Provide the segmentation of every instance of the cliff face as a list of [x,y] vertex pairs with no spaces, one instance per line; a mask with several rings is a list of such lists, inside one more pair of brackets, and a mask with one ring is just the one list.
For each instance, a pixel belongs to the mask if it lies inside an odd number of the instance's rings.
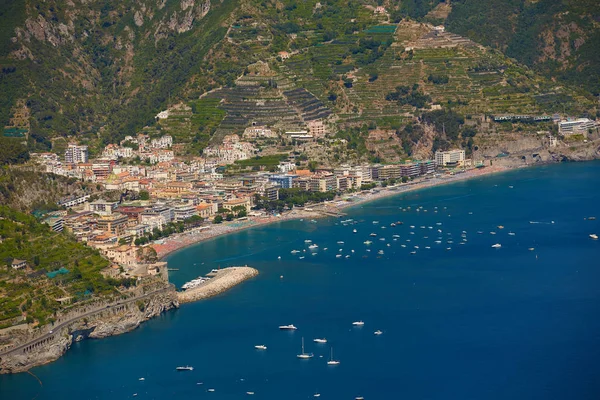
[[169,289],[141,300],[124,305],[108,308],[99,315],[78,320],[54,333],[53,339],[31,351],[25,353],[21,352],[0,357],[0,373],[15,373],[25,371],[33,367],[51,362],[61,357],[71,346],[73,342],[89,338],[103,338],[128,332],[138,327],[141,323],[159,315],[164,312],[174,308],[179,308],[176,290],[172,285]]
[[29,115],[31,136],[40,149],[49,148],[52,140],[61,136],[88,135],[88,141],[100,134],[104,137],[111,136],[111,132],[125,129],[130,132],[145,125],[163,106],[163,102],[171,95],[175,95],[201,68],[200,63],[213,46],[223,38],[226,29],[220,25],[231,13],[237,0],[227,0],[213,4],[208,0],[185,0],[175,1],[155,0],[108,1],[100,0],[52,0],[44,1],[27,0],[13,3],[10,12],[0,13],[0,90],[4,94],[0,100],[0,126],[10,125],[9,121],[19,112],[17,104],[24,105]]

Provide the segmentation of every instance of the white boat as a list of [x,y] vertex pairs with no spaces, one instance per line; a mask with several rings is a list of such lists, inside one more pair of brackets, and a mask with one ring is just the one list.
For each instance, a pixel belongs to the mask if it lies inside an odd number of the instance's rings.
[[301,260],[305,258],[306,257],[302,256],[298,258]]
[[279,326],[280,331],[281,330],[297,330],[297,327],[296,327],[292,324],[288,325]]
[[532,247],[527,250],[531,251],[534,251],[536,249]]
[[336,254],[336,258],[340,258],[343,256],[340,254]]
[[292,249],[291,254],[295,254],[301,252],[298,250],[293,250]]
[[378,221],[373,221],[373,224],[377,224],[380,222]]
[[502,247],[501,244],[497,243],[491,246],[493,248],[500,248]]
[[213,392],[216,390],[214,388],[210,388],[209,387],[208,392]]
[[384,251],[383,250],[379,250],[378,253],[379,255],[383,255],[384,253]]
[[411,251],[410,254],[412,255],[416,254],[416,251]]
[[515,236],[515,233],[513,232],[509,232],[508,235],[513,236]]
[[322,344],[327,343],[327,340],[324,338],[315,338],[313,341],[313,342]]
[[145,378],[141,377],[143,378],[139,378],[139,381],[145,381]]
[[360,321],[356,321],[351,324],[354,326],[363,326],[364,324],[364,323],[361,319]]
[[373,334],[378,336],[382,334],[383,332],[380,330],[378,330],[374,332],[375,333]]
[[314,249],[319,247],[317,244],[313,244],[309,246],[309,249]]
[[372,241],[366,240],[368,241],[362,242],[367,245],[373,244],[372,243]]
[[192,371],[194,368],[190,366],[179,366],[175,368],[177,369],[175,370],[180,371]]
[[245,393],[248,395],[254,395],[254,392],[253,391],[249,391]]
[[304,346],[304,339],[302,336],[302,350],[301,354],[299,354],[298,353],[297,358],[304,359],[308,359],[313,357],[313,354],[311,353],[305,353]]
[[350,255],[346,255],[345,257],[346,259],[350,258]]
[[267,350],[267,346],[263,345],[255,345],[255,347],[254,345],[255,349],[262,350]]
[[306,239],[308,240],[303,241],[306,243],[312,243],[312,240]]
[[370,235],[371,237],[375,237],[378,235],[375,233],[371,233]]
[[331,348],[331,352],[330,359],[327,363],[329,365],[339,365],[340,363],[340,361],[338,360],[334,360],[333,357],[333,348]]
[[344,241],[337,241],[337,244],[344,244]]
[[392,235],[393,238],[400,238],[400,235],[394,234],[396,235]]
[[315,397],[320,397],[320,393],[316,393],[312,396]]
[[357,229],[353,229],[353,233],[357,233]]
[[594,234],[590,234],[589,237],[595,240],[596,240],[598,239],[598,235]]

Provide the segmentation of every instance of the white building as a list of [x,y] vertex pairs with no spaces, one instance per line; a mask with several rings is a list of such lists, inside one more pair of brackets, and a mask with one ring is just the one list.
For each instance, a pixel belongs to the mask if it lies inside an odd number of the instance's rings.
[[186,204],[181,204],[183,205],[179,205],[175,206],[174,211],[174,219],[176,222],[183,221],[195,215],[197,215],[196,207],[192,205]]
[[567,135],[580,134],[587,135],[589,129],[596,129],[597,125],[596,122],[587,118],[579,118],[581,119],[563,121],[559,122],[559,133],[563,135]]
[[80,197],[75,196],[63,199],[57,202],[58,205],[63,206],[69,208],[69,207],[73,207],[77,205],[82,204],[89,200],[91,196],[89,195],[85,195],[81,196],[78,196]]
[[448,151],[436,151],[435,156],[436,165],[441,166],[460,166],[464,164],[465,158],[465,150],[450,150]]
[[291,172],[296,170],[296,166],[295,163],[288,161],[283,161],[279,163],[278,168],[281,173],[286,173]]
[[152,139],[150,146],[153,148],[158,149],[164,149],[169,148],[173,145],[173,140],[172,136],[168,135],[165,135],[157,139]]
[[109,160],[116,160],[120,158],[131,158],[133,155],[133,149],[129,147],[123,147],[112,144],[110,144],[105,147],[102,154],[102,157]]
[[65,153],[65,159],[66,163],[70,164],[85,163],[88,161],[88,147],[84,145],[69,144]]
[[91,212],[102,216],[106,216],[111,215],[118,205],[118,202],[110,202],[100,199],[92,202],[88,204],[87,210]]
[[270,138],[277,137],[277,134],[267,127],[265,126],[252,126],[246,128],[243,134],[243,138]]

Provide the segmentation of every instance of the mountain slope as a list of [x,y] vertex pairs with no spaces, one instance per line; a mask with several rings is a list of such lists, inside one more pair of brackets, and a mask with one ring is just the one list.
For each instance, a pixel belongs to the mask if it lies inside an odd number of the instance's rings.
[[592,92],[596,95],[600,94],[600,22],[600,2],[593,0],[541,0],[537,1],[517,0],[489,0],[484,2],[476,0],[452,0],[452,11],[446,21],[447,28],[454,32],[467,36],[480,43],[499,48],[507,54],[551,77],[578,85]]

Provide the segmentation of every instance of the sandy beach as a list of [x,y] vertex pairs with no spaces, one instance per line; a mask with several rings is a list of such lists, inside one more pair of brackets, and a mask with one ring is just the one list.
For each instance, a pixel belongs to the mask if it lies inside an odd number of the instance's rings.
[[275,216],[251,217],[243,221],[231,221],[195,229],[171,236],[151,246],[157,251],[158,258],[162,258],[171,253],[191,245],[220,236],[263,225],[295,219],[315,219],[328,216],[321,211],[339,213],[348,208],[386,197],[423,189],[508,171],[514,168],[498,166],[494,166],[481,169],[472,169],[460,174],[443,176],[439,178],[422,179],[388,188],[378,188],[372,191],[367,191],[354,194],[345,194],[338,199],[328,203],[318,204],[302,208],[296,208]]

